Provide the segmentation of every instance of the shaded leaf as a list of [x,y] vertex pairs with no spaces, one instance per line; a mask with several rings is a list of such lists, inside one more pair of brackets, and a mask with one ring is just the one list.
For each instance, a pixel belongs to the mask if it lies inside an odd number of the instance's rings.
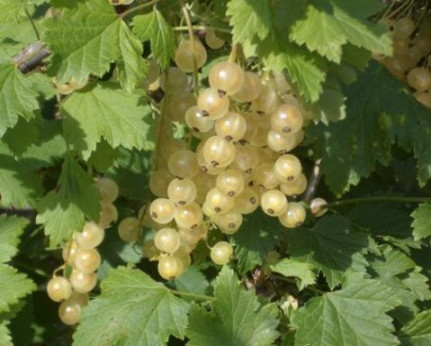
[[367,234],[357,229],[348,223],[347,219],[338,215],[332,215],[318,220],[312,229],[301,228],[289,231],[288,242],[288,248],[293,260],[300,262],[311,264],[323,272],[331,289],[340,284],[348,268],[358,271],[365,270],[366,262],[361,252],[369,243],[369,239]]

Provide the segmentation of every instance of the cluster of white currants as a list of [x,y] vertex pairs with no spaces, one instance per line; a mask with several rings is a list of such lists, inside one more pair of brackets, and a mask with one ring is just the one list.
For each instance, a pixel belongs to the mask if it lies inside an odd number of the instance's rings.
[[[179,44],[175,56],[176,65],[160,76],[160,85],[165,93],[157,125],[158,141],[150,182],[150,189],[158,198],[134,221],[137,226],[140,221],[157,229],[153,242],[146,242],[147,250],[160,261],[158,267],[161,277],[168,279],[177,277],[185,271],[190,263],[190,254],[200,239],[206,238],[209,229],[217,228],[224,234],[231,235],[238,231],[243,221],[243,215],[252,213],[260,206],[267,215],[277,218],[286,228],[293,228],[303,223],[307,215],[303,204],[287,200],[305,192],[307,184],[300,160],[290,152],[303,141],[304,133],[302,129],[307,113],[293,94],[290,85],[282,75],[262,76],[250,71],[244,71],[240,65],[232,61],[217,62],[209,71],[209,87],[200,91],[197,100],[190,91],[188,73],[195,71],[206,63],[207,51],[198,38],[184,40]],[[229,242],[221,241],[211,247],[210,257],[217,264],[227,264],[233,253],[233,249]],[[184,139],[174,139],[172,122],[186,124],[189,129],[189,136]]]
[[86,305],[89,299],[88,294],[97,284],[97,276],[96,272],[101,263],[101,257],[96,247],[100,245],[104,238],[105,234],[104,229],[109,227],[117,218],[117,211],[113,203],[118,196],[118,187],[115,182],[108,178],[99,178],[96,183],[102,198],[102,207],[100,215],[99,224],[91,221],[86,222],[81,232],[75,232],[72,239],[65,245],[62,252],[62,256],[65,263],[62,267],[65,276],[55,276],[47,283],[47,292],[49,297],[56,302],[61,302],[59,309],[59,316],[63,323],[68,325],[72,325],[78,322],[80,318],[82,307]]
[[421,103],[431,109],[431,60],[430,56],[431,50],[431,23],[424,21],[417,30],[416,24],[409,16],[395,20],[388,18],[381,20],[389,29],[392,35],[394,52],[392,57],[377,57],[388,69],[393,75],[399,79],[407,82],[410,87],[414,90],[414,97]]

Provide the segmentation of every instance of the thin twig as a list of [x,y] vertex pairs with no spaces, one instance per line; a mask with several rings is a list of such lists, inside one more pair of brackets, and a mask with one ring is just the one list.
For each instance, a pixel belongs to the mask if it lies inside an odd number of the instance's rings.
[[[189,12],[184,3],[183,0],[179,0],[179,2],[182,8],[183,15],[187,25],[187,27],[189,34],[192,47],[193,50],[195,46],[195,39],[193,31],[193,28],[190,17]],[[199,95],[199,78],[197,66],[196,57],[193,51],[192,52],[193,64],[193,68],[194,92],[197,98]]]
[[308,180],[308,185],[303,197],[303,201],[310,203],[310,202],[314,197],[317,190],[318,185],[320,181],[321,177],[320,167],[321,159],[317,159],[319,160],[316,160],[311,174]]
[[40,35],[38,30],[33,19],[30,14],[26,8],[24,8],[25,13],[30,22],[36,37],[39,42],[40,39]]
[[431,202],[431,197],[407,197],[385,196],[375,196],[371,197],[356,198],[341,200],[333,202],[327,204],[322,206],[322,208],[334,208],[347,205],[360,203],[379,202],[407,203],[418,203]]

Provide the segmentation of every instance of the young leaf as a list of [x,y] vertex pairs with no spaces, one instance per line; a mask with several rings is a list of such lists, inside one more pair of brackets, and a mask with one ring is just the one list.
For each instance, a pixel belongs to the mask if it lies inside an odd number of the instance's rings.
[[369,239],[367,234],[360,231],[348,223],[347,219],[339,215],[331,215],[319,220],[312,229],[301,228],[290,231],[288,238],[288,248],[293,260],[306,263],[310,263],[323,272],[331,289],[338,285],[342,281],[347,269],[351,268],[355,270],[365,270],[366,263],[360,251],[369,245]]
[[279,334],[276,330],[278,323],[277,317],[278,313],[275,305],[267,305],[263,306],[258,300],[255,294],[240,287],[236,276],[232,270],[226,266],[223,267],[216,280],[214,291],[215,300],[210,303],[211,307],[210,313],[204,308],[195,304],[191,307],[189,318],[189,325],[186,332],[187,337],[190,339],[189,345],[192,346],[204,345],[209,346],[230,345],[234,346],[251,345],[257,345],[261,346],[272,345]]
[[[324,56],[329,60],[340,63],[342,56],[342,46],[348,42],[360,47],[387,55],[392,54],[392,40],[382,26],[370,22],[367,19],[372,13],[357,10],[357,6],[349,6],[348,2],[342,1],[336,2],[327,0],[323,0],[308,6],[307,11],[306,18],[295,23],[289,37],[300,45],[305,44],[312,51],[317,51],[320,55]],[[374,6],[372,11],[378,11],[382,9],[381,3],[378,9]]]
[[287,70],[288,74],[292,81],[297,86],[298,90],[305,98],[308,102],[316,102],[323,90],[322,84],[325,81],[327,68],[325,63],[322,59],[306,50],[293,44],[288,42],[285,37],[278,34],[274,34],[271,40],[244,42],[244,52],[246,56],[256,56],[262,59],[265,65],[268,69],[280,72]]
[[82,169],[80,165],[70,156],[66,156],[58,183],[59,187],[58,191],[52,191],[39,203],[38,207],[39,213],[36,219],[36,222],[45,226],[45,234],[50,235],[51,245],[54,246],[60,244],[65,241],[70,239],[74,231],[78,231],[82,229],[86,218],[98,221],[100,209],[100,195],[90,175]]
[[6,215],[0,215],[0,264],[9,261],[18,251],[17,246],[19,243],[19,237],[23,232],[25,227],[28,223],[28,220],[14,216],[7,217]]
[[284,258],[279,262],[275,264],[270,266],[270,269],[275,272],[279,273],[286,277],[293,277],[298,278],[298,287],[300,291],[307,286],[315,283],[316,279],[316,275],[314,266],[310,263],[300,262],[288,258]]
[[130,149],[135,148],[148,150],[153,148],[154,144],[152,140],[153,132],[151,128],[151,108],[146,104],[144,96],[138,93],[127,94],[113,83],[100,83],[89,89],[73,93],[64,103],[62,109],[67,114],[64,125],[65,135],[69,143],[82,152],[84,158],[87,160],[103,137],[113,148],[121,146]]
[[[49,45],[53,55],[50,68],[56,75],[59,82],[66,83],[73,77],[78,81],[82,81],[90,74],[101,76],[108,71],[110,64],[115,61],[119,62],[121,72],[120,74],[122,83],[130,91],[138,81],[144,77],[145,69],[144,61],[141,57],[142,48],[137,45],[136,39],[118,16],[110,3],[105,0],[90,0],[79,2],[73,7],[63,9],[63,15],[59,18],[52,18],[46,21],[42,39]],[[125,59],[132,65],[125,66]]]
[[171,334],[179,338],[183,338],[187,322],[188,303],[176,297],[163,285],[151,279],[148,275],[141,271],[121,267],[110,271],[109,275],[102,283],[102,294],[90,302],[89,306],[83,311],[81,322],[74,335],[74,344],[78,346],[89,345],[105,345],[109,344],[140,345],[145,346],[160,345],[166,343]]
[[0,63],[0,137],[6,130],[6,129],[14,126],[18,122],[19,116],[21,116],[28,120],[34,117],[34,112],[38,107],[37,97],[38,95],[33,89],[33,83],[24,76],[13,64],[7,63]]
[[171,57],[174,55],[175,45],[174,35],[172,29],[166,22],[162,14],[155,8],[154,8],[152,12],[144,15],[138,15],[133,18],[133,32],[143,41],[151,41],[151,49],[152,53],[159,63],[162,69],[166,69],[169,65]]
[[354,346],[371,345],[388,346],[397,345],[397,338],[391,334],[394,330],[391,320],[385,313],[395,307],[399,302],[393,298],[392,290],[378,281],[363,279],[352,283],[338,292],[324,294],[323,296],[311,299],[293,315],[292,324],[298,328],[295,337],[295,345],[318,345],[323,346],[346,345]]
[[412,224],[413,230],[413,235],[415,240],[419,240],[431,236],[431,203],[424,203],[419,206],[411,215],[414,219]]
[[421,312],[414,317],[415,318],[402,328],[399,335],[403,345],[416,346],[423,346],[427,345],[431,343],[431,310],[427,310]]
[[130,93],[134,90],[135,86],[139,84],[147,73],[147,66],[142,57],[141,56],[143,52],[143,46],[139,40],[130,30],[124,22],[121,22],[120,27],[119,36],[121,56],[118,60],[117,64],[119,80],[123,88]]
[[230,23],[233,29],[233,41],[241,43],[253,40],[254,36],[258,36],[262,41],[266,38],[270,31],[272,23],[272,13],[271,2],[267,1],[251,0],[232,0],[228,2],[226,15],[230,16]]

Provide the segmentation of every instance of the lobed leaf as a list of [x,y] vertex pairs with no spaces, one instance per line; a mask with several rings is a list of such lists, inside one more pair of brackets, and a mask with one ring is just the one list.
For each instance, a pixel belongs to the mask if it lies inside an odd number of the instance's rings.
[[322,271],[326,278],[331,289],[340,284],[348,269],[356,271],[365,271],[366,262],[361,252],[365,248],[369,245],[369,239],[367,234],[357,229],[348,223],[347,219],[339,215],[332,215],[318,220],[312,229],[301,228],[289,231],[288,238],[288,249],[292,256],[292,259],[298,262],[307,263]]
[[263,41],[267,37],[270,31],[272,23],[272,10],[270,1],[248,0],[233,0],[228,2],[226,14],[230,17],[230,23],[233,29],[233,41],[242,43],[248,40],[251,41],[256,36]]
[[81,168],[81,167],[71,156],[66,156],[58,183],[59,189],[48,193],[40,202],[38,206],[39,213],[35,221],[40,224],[44,224],[45,230],[45,234],[50,236],[51,245],[54,246],[70,239],[75,231],[80,231],[84,224],[86,218],[93,220],[98,220],[100,209],[100,196],[98,191],[91,176]]
[[425,346],[431,343],[431,310],[427,310],[421,312],[414,317],[410,322],[401,329],[400,334],[400,338],[402,342],[402,345],[415,346]]
[[36,287],[34,283],[23,274],[17,272],[16,269],[4,264],[0,264],[0,281],[2,284],[1,288],[0,303],[0,312],[10,312],[10,306],[17,303],[22,298],[32,292]]
[[84,310],[80,324],[74,335],[74,345],[106,345],[111,344],[152,346],[165,344],[171,334],[179,338],[183,338],[187,322],[188,303],[174,296],[165,286],[151,279],[148,275],[141,271],[120,267],[110,271],[108,276],[102,283],[102,294],[90,302],[89,306]]
[[325,181],[333,192],[338,195],[348,191],[351,185],[356,185],[362,177],[368,177],[374,169],[377,161],[386,166],[391,160],[391,148],[396,138],[401,147],[407,150],[413,149],[414,153],[418,160],[418,177],[420,184],[424,185],[431,175],[431,157],[429,149],[431,145],[431,138],[428,134],[431,129],[431,110],[422,106],[407,93],[405,85],[398,81],[377,63],[372,63],[367,70],[359,74],[357,82],[350,85],[346,91],[347,100],[346,119],[326,125],[320,124],[311,132],[318,137],[317,146],[318,155],[322,158],[321,168],[325,177]]
[[208,311],[203,307],[193,304],[190,311],[189,318],[189,325],[186,332],[187,337],[190,339],[189,345],[204,345],[208,346],[229,345],[235,346],[250,345],[260,346],[271,345],[279,335],[276,329],[279,322],[277,318],[278,313],[275,305],[262,305],[254,293],[248,292],[239,286],[235,273],[229,268],[224,266],[217,277],[214,289],[214,294],[215,300],[210,303],[211,311]]
[[127,26],[117,15],[112,5],[107,0],[90,0],[77,2],[74,6],[67,7],[62,10],[63,14],[58,18],[52,18],[46,21],[43,39],[49,46],[53,55],[50,68],[60,83],[65,83],[74,78],[79,81],[85,80],[91,73],[100,77],[108,71],[112,62],[118,62],[120,70],[120,79],[127,91],[131,91],[139,81],[145,77],[146,69],[144,61],[141,57],[142,48]]
[[170,60],[173,57],[175,49],[175,44],[174,35],[172,30],[165,20],[161,12],[154,8],[152,12],[144,15],[138,15],[133,18],[133,31],[141,41],[151,41],[151,49],[152,53],[159,63],[162,68],[165,69],[169,66]]
[[17,247],[19,243],[19,236],[24,232],[24,228],[28,225],[28,220],[16,216],[12,216],[0,215],[0,263],[4,263],[10,260],[18,251]]
[[127,94],[114,83],[105,82],[97,84],[81,92],[75,92],[64,102],[62,109],[66,114],[64,129],[66,140],[76,149],[82,152],[84,158],[87,159],[96,148],[97,144],[103,139],[113,148],[121,146],[128,149],[136,148],[148,150],[154,147],[153,138],[154,134],[151,127],[151,110],[142,94],[136,92],[132,94]]
[[419,206],[411,215],[414,220],[412,224],[413,230],[413,235],[415,240],[419,240],[431,236],[431,203],[424,203]]
[[310,300],[293,315],[292,322],[297,328],[295,339],[295,345],[305,345],[336,346],[349,345],[353,346],[368,345],[398,345],[398,340],[392,333],[394,329],[390,317],[385,314],[399,303],[393,296],[390,288],[375,280],[364,279],[351,283],[341,290],[333,293],[327,293],[322,296]]
[[34,112],[38,107],[37,97],[38,95],[33,89],[33,83],[28,79],[11,63],[0,63],[0,136],[3,135],[7,128],[13,127],[18,121],[20,116],[27,120],[28,120],[34,117]]

